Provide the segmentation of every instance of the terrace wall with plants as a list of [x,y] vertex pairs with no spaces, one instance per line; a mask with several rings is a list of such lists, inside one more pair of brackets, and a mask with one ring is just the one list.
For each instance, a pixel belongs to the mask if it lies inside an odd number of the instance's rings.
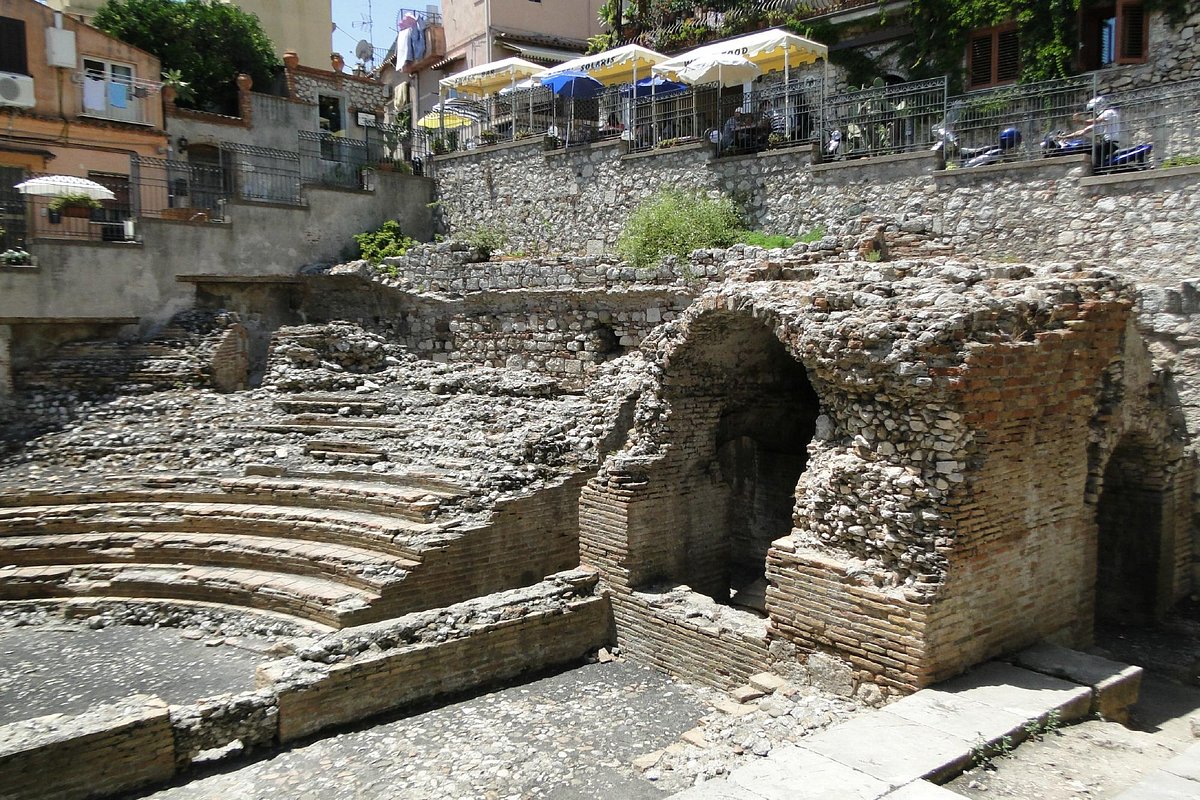
[[820,228],[834,235],[857,235],[869,220],[887,219],[909,232],[926,234],[958,253],[1010,260],[1070,260],[1085,258],[1110,265],[1141,281],[1173,286],[1195,274],[1200,262],[1200,167],[1192,166],[1093,177],[1085,155],[967,169],[941,170],[936,153],[921,152],[817,165],[808,149],[788,149],[729,159],[713,159],[711,147],[700,144],[657,150],[645,155],[621,156],[618,142],[543,153],[538,141],[440,157],[436,161],[441,218],[451,234],[467,233],[483,226],[502,232],[511,248],[528,254],[613,252],[623,226],[640,202],[660,191],[673,189],[734,198],[752,228],[795,236]]

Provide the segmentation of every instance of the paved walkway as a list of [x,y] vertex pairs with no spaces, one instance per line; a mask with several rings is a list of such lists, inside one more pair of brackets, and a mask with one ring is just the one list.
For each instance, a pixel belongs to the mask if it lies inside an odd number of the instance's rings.
[[[1093,707],[1093,688],[1006,664],[992,662],[969,673],[807,738],[802,744],[774,749],[767,758],[733,771],[726,780],[713,780],[672,796],[677,800],[918,800],[950,800],[961,796],[934,783],[957,774],[990,745],[1002,749],[1012,746],[1049,719],[1065,722],[1087,715]],[[1200,749],[1198,745],[1147,779],[1121,797],[1125,800],[1200,798]]]

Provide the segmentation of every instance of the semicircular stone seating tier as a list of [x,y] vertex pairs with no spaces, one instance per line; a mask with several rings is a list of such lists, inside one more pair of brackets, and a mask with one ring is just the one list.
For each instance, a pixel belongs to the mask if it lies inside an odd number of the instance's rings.
[[140,488],[0,493],[0,602],[61,598],[137,598],[214,603],[288,615],[338,629],[468,599],[477,587],[455,579],[462,566],[455,564],[456,544],[487,533],[487,528],[463,529],[454,520],[434,516],[439,508],[463,494],[461,488],[433,479],[414,480],[402,485],[314,478],[252,476],[226,479],[176,478],[144,483]]

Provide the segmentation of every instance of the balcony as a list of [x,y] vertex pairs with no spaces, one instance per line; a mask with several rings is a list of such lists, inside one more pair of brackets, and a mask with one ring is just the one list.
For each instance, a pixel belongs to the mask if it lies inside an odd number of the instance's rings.
[[78,116],[133,124],[148,125],[153,124],[149,104],[161,88],[161,83],[132,78],[118,77],[98,78],[80,71],[74,75],[74,81],[78,87]]

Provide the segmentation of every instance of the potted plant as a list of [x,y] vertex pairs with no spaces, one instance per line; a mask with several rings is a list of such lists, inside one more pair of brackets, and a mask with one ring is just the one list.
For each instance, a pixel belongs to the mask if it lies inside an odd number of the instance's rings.
[[785,144],[787,140],[784,134],[777,132],[771,132],[767,138],[767,144],[768,148],[773,149],[781,147]]
[[500,140],[500,134],[496,131],[492,129],[482,130],[479,138],[482,143],[489,145],[498,143]]
[[99,201],[83,193],[68,193],[54,197],[47,207],[51,213],[61,216],[77,218],[90,218],[93,211],[103,207]]

